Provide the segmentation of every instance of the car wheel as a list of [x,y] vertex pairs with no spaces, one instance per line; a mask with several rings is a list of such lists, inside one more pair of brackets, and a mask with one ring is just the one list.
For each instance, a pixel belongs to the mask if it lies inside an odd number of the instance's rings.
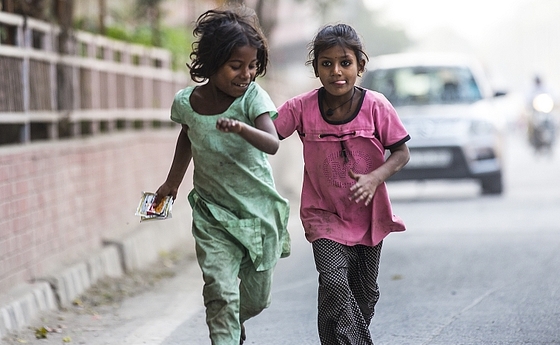
[[502,175],[501,170],[500,172],[494,173],[480,178],[481,185],[483,194],[502,194],[503,190],[503,186]]

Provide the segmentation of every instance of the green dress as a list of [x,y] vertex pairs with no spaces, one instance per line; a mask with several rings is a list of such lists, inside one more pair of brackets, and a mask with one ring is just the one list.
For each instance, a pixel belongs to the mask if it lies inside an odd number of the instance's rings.
[[288,256],[290,251],[290,239],[287,230],[287,224],[289,213],[289,203],[276,190],[267,154],[254,147],[237,134],[220,132],[216,128],[216,120],[221,117],[231,118],[254,126],[254,120],[261,114],[268,113],[273,119],[277,116],[276,107],[266,92],[257,84],[252,82],[243,96],[237,98],[224,113],[215,115],[200,115],[192,109],[189,99],[195,86],[188,87],[176,93],[171,112],[171,120],[189,126],[188,135],[191,142],[194,168],[193,183],[194,187],[188,198],[193,210],[193,225],[200,227],[218,224],[246,248],[256,270],[261,271],[273,268],[280,257]]

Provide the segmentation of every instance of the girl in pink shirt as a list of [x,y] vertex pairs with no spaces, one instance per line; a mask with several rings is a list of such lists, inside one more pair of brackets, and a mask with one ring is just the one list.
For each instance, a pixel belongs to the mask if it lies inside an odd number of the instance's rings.
[[[391,231],[405,231],[404,223],[393,214],[385,182],[392,175],[401,169],[409,160],[409,151],[406,143],[410,138],[392,106],[384,96],[376,92],[355,86],[357,78],[363,72],[368,58],[354,29],[345,24],[323,26],[314,39],[308,63],[313,66],[315,74],[321,81],[322,87],[292,98],[278,108],[279,116],[274,122],[281,140],[297,132],[303,144],[305,165],[300,214],[306,237],[312,245],[316,267],[319,274],[318,303],[318,330],[322,345],[355,344],[373,344],[369,327],[379,295],[377,280],[382,241]],[[391,154],[385,159],[387,149]]]

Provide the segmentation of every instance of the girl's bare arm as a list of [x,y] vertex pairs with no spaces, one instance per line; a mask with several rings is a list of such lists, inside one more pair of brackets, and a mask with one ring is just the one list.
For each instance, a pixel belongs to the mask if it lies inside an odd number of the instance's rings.
[[266,153],[272,155],[276,153],[279,147],[279,141],[274,124],[268,113],[265,113],[258,116],[255,120],[255,128],[245,123],[229,118],[221,118],[217,121],[216,126],[217,129],[223,132],[237,133],[253,146]]
[[179,134],[173,159],[166,181],[160,186],[156,192],[156,198],[154,202],[157,205],[165,196],[170,195],[175,199],[177,195],[179,187],[183,179],[192,158],[191,143],[187,133],[188,129],[187,125],[182,125],[182,128]]

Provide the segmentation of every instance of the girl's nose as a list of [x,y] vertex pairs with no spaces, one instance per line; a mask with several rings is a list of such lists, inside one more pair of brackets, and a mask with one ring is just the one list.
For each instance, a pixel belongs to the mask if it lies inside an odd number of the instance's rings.
[[332,74],[335,75],[340,75],[341,73],[341,69],[339,65],[338,64],[334,64],[332,70]]
[[243,68],[241,72],[242,77],[245,78],[250,79],[251,77],[251,69],[249,68]]

